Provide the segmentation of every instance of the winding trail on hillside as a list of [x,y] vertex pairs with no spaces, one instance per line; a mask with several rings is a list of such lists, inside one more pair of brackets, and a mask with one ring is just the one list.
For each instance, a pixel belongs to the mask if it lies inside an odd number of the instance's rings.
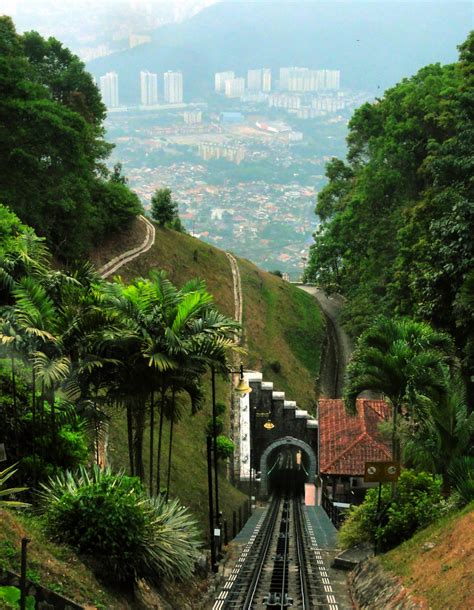
[[[115,272],[121,267],[148,251],[152,247],[155,242],[156,233],[155,228],[151,222],[141,214],[138,218],[146,226],[146,233],[145,238],[142,244],[130,250],[126,251],[115,257],[99,269],[99,273],[104,280]],[[104,424],[104,434],[99,439],[97,451],[97,461],[100,468],[106,468],[107,462],[109,435],[108,424]]]
[[229,252],[225,252],[226,255],[230,263],[232,274],[233,279],[235,312],[234,316],[236,321],[240,324],[242,324],[243,314],[243,301],[240,272],[237,261],[233,255]]
[[[240,402],[233,391],[234,381],[234,374],[232,374],[232,383],[229,390],[230,416],[230,436],[235,448],[233,462],[228,461],[228,478],[233,482],[240,468],[239,454],[240,455],[238,427],[238,417]],[[236,258],[230,252],[224,252],[230,263],[233,281],[234,305],[234,319],[242,326],[243,314],[243,298],[240,272]],[[240,363],[240,357],[237,352],[232,352],[231,360],[232,364],[232,369],[236,371]],[[241,329],[237,344],[239,346],[243,345],[244,336],[243,329]]]
[[99,269],[99,274],[105,279],[115,272],[121,267],[148,251],[153,246],[155,242],[156,233],[155,228],[151,222],[141,214],[138,218],[141,222],[145,224],[146,230],[145,238],[142,244],[130,250],[124,252],[114,258]]
[[323,290],[314,286],[301,285],[300,288],[313,296],[318,302],[326,318],[327,336],[323,353],[320,376],[321,396],[328,398],[342,398],[346,368],[353,349],[351,340],[340,324],[339,315],[344,301],[342,297],[338,295],[327,296]]

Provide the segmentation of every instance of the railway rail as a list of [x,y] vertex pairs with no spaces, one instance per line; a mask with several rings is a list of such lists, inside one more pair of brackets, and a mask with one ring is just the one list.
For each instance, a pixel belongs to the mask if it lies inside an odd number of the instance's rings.
[[315,546],[314,535],[307,523],[300,497],[288,494],[278,497],[273,497],[265,514],[258,524],[255,532],[221,591],[212,610],[252,610],[297,608],[303,610],[317,609],[338,610],[338,605],[332,589],[330,580],[320,554]]

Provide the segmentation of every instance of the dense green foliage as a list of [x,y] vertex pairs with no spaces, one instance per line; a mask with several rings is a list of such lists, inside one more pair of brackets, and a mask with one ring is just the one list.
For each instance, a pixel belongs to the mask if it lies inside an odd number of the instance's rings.
[[102,122],[105,117],[105,109],[96,86],[81,61],[53,37],[46,40],[35,32],[18,35],[10,18],[0,17],[0,161],[2,169],[0,176],[0,200],[17,213],[21,220],[34,228],[38,234],[45,236],[52,251],[62,258],[78,257],[109,232],[125,224],[141,211],[140,201],[125,184],[112,180],[104,164],[112,147],[104,141]]
[[184,231],[178,212],[178,204],[172,197],[172,191],[168,188],[163,188],[155,191],[151,200],[151,213],[152,217],[161,227],[165,226],[181,232]]
[[320,193],[316,210],[323,222],[316,234],[306,276],[330,291],[340,291],[349,298],[343,317],[350,331],[357,335],[369,325],[376,313],[407,315],[428,321],[453,335],[463,361],[464,378],[471,384],[474,377],[473,319],[474,209],[473,157],[474,133],[474,97],[473,76],[474,34],[460,48],[460,63],[445,66],[430,65],[386,92],[383,98],[359,108],[351,119],[346,163],[334,158],[327,166],[328,185]]
[[[89,455],[89,445],[84,421],[71,408],[70,404],[56,398],[55,411],[55,430],[51,425],[51,405],[41,396],[34,414],[32,408],[32,392],[27,380],[29,372],[23,364],[10,360],[10,366],[0,367],[0,439],[6,442],[9,460],[19,460],[22,481],[29,485],[33,485],[36,479],[44,479],[64,468],[75,468],[87,462]],[[14,375],[14,388],[12,384],[12,371]]]
[[[203,282],[194,279],[178,290],[162,272],[153,272],[148,280],[139,278],[130,285],[104,282],[88,264],[66,271],[51,271],[49,253],[42,242],[28,229],[12,239],[11,246],[0,261],[0,279],[6,303],[0,311],[0,356],[3,360],[0,440],[5,441],[9,460],[22,460],[21,474],[31,488],[36,488],[38,481],[55,472],[58,467],[75,468],[86,460],[88,451],[83,434],[88,431],[97,464],[103,460],[100,447],[106,413],[113,405],[126,411],[131,473],[144,479],[143,455],[145,426],[149,423],[149,490],[161,490],[162,444],[165,420],[169,421],[167,498],[169,494],[174,424],[182,417],[189,404],[191,414],[199,409],[202,399],[201,378],[211,366],[225,371],[227,351],[234,348],[239,324],[218,312]],[[118,167],[113,177],[117,183],[121,179]],[[158,423],[157,440],[154,432]]]
[[67,543],[89,558],[96,571],[108,580],[131,585],[139,578],[146,578],[157,582],[164,576],[176,579],[182,579],[191,576],[196,558],[199,539],[195,523],[186,510],[176,502],[166,503],[162,498],[152,499],[146,495],[138,479],[101,470],[96,466],[90,474],[83,468],[76,474],[67,471],[43,484],[41,495],[46,528],[54,539]]
[[216,440],[217,448],[217,454],[219,459],[226,459],[232,457],[234,450],[235,450],[235,446],[233,442],[228,436],[224,435],[218,435]]
[[[20,601],[21,593],[19,588],[12,586],[0,586],[0,602],[2,602],[2,608],[5,603],[5,608],[10,609],[8,608],[15,609],[20,608]],[[34,596],[27,595],[25,601],[25,606],[26,610],[34,610],[36,605]]]
[[392,548],[410,537],[419,529],[425,527],[440,515],[443,505],[441,490],[441,481],[426,473],[415,473],[406,469],[400,476],[396,496],[391,498],[390,485],[383,486],[382,490],[381,511],[377,513],[378,499],[378,489],[374,488],[367,492],[364,502],[359,506],[350,508],[349,515],[343,524],[340,531],[340,543],[346,548],[364,542],[378,543],[385,549]]

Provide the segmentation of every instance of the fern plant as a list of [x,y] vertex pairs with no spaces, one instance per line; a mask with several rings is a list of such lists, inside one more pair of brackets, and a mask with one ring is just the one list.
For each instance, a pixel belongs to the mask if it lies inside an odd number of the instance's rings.
[[42,484],[41,503],[47,531],[54,539],[69,544],[90,560],[92,567],[107,579],[131,586],[141,577],[158,583],[162,578],[184,579],[191,576],[199,547],[199,534],[195,523],[188,511],[176,501],[166,503],[163,498],[152,498],[147,495],[138,479],[127,476],[122,472],[115,474],[109,469],[102,471],[96,465],[91,471],[81,468],[76,472],[65,472],[49,479],[48,484]]

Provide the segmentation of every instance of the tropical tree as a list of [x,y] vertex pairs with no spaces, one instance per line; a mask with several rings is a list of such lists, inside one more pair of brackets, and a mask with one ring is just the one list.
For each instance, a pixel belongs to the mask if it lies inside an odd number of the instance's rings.
[[443,475],[443,494],[448,495],[454,482],[451,473],[452,465],[472,451],[474,432],[474,413],[469,413],[465,398],[465,389],[460,378],[449,378],[445,381],[447,390],[440,400],[425,399],[424,410],[424,416],[407,424],[407,428],[402,433],[405,460],[420,468]]
[[344,396],[347,409],[354,413],[357,396],[367,390],[384,394],[391,404],[393,414],[392,443],[393,459],[398,460],[400,456],[397,428],[397,419],[400,414],[417,419],[422,412],[422,406],[427,398],[435,402],[444,400],[447,392],[446,379],[446,369],[450,363],[453,349],[451,340],[446,334],[433,330],[431,326],[422,322],[417,322],[407,318],[391,319],[380,316],[369,329],[361,335],[347,372],[347,382]]
[[174,222],[178,217],[178,205],[172,198],[172,193],[169,188],[157,189],[152,197],[151,204],[151,209],[152,217],[160,226],[164,226]]
[[[143,478],[142,450],[147,401],[150,406],[150,454],[153,455],[153,442],[154,410],[158,403],[160,409],[156,466],[157,470],[157,493],[161,487],[161,457],[164,419],[170,418],[170,446],[172,442],[173,427],[177,416],[176,406],[178,397],[184,393],[190,397],[192,412],[196,411],[201,400],[200,379],[211,363],[224,367],[227,349],[234,345],[238,324],[216,310],[203,282],[195,280],[178,289],[168,280],[163,272],[153,272],[148,280],[138,279],[128,287],[118,283],[104,288],[105,301],[119,312],[124,323],[124,328],[119,337],[112,334],[110,338],[114,351],[126,366],[119,376],[115,390],[117,396],[126,405],[130,447],[134,472]],[[153,462],[151,457],[150,477]],[[172,454],[170,448],[169,463]]]

